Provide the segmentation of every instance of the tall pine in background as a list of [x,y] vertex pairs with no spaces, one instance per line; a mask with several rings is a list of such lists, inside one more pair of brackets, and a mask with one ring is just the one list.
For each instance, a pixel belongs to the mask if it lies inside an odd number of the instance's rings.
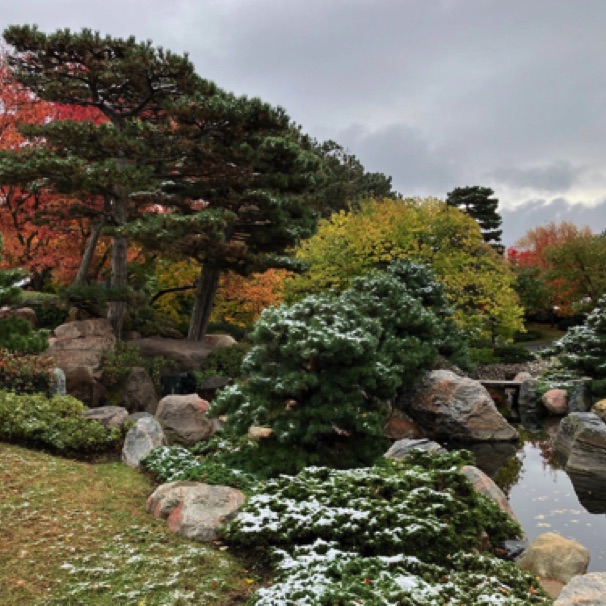
[[498,199],[493,196],[494,192],[491,188],[479,186],[467,186],[465,187],[458,187],[448,193],[446,201],[448,205],[458,208],[473,218],[480,226],[484,241],[488,243],[498,252],[502,252],[501,238],[502,232],[500,228],[503,220],[497,210],[498,206]]

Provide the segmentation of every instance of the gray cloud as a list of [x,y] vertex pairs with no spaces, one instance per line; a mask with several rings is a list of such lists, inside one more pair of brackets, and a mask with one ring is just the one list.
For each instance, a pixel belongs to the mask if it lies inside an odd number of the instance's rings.
[[580,227],[589,226],[594,233],[600,233],[606,230],[606,198],[592,205],[575,203],[567,199],[559,197],[550,200],[544,199],[531,199],[514,208],[505,208],[500,210],[503,219],[504,241],[507,245],[512,245],[530,229],[539,225],[554,222],[569,221]]
[[518,166],[512,167],[498,167],[489,175],[492,179],[509,187],[554,192],[565,192],[571,189],[579,180],[583,170],[567,162],[559,161],[545,166],[523,168]]
[[42,29],[91,27],[116,35],[134,35],[179,52],[189,51],[200,74],[235,92],[257,96],[284,107],[304,129],[319,138],[332,138],[349,148],[371,170],[391,174],[398,189],[405,195],[443,195],[455,186],[478,184],[493,187],[504,211],[512,208],[505,231],[519,232],[521,220],[540,222],[553,213],[568,217],[599,219],[602,201],[594,208],[572,202],[602,200],[606,194],[606,174],[602,166],[606,151],[606,75],[602,62],[606,52],[606,1],[534,0],[431,0],[183,0],[105,0],[101,3],[76,0],[0,0],[0,24],[38,22]]

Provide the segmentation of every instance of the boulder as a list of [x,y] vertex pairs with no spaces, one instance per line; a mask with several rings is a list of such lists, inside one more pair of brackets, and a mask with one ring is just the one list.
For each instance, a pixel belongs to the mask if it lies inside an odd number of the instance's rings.
[[126,436],[122,452],[122,461],[131,468],[138,468],[141,462],[153,449],[167,444],[165,435],[159,423],[152,417],[147,415],[138,419],[134,426],[129,430]]
[[606,422],[606,398],[593,404],[592,409],[591,407],[591,412],[596,415],[604,422]]
[[116,406],[103,406],[86,410],[81,414],[88,419],[97,421],[106,427],[110,428],[119,426],[128,419],[128,411],[124,408]]
[[245,496],[241,491],[227,486],[218,486],[188,481],[178,481],[159,486],[148,499],[146,509],[159,519],[166,519],[170,530],[187,538],[203,542],[214,541],[220,537],[220,528],[235,516],[245,501]]
[[161,399],[156,412],[156,418],[162,426],[170,444],[178,443],[186,446],[190,446],[200,441],[207,440],[213,435],[216,427],[214,422],[206,416],[210,404],[195,394],[190,395],[170,395]]
[[554,452],[573,482],[576,491],[584,506],[593,513],[604,513],[602,501],[606,498],[606,424],[596,415],[592,413],[573,412],[562,420],[554,444]]
[[566,389],[551,389],[543,394],[542,401],[543,406],[552,414],[557,415],[565,415],[568,410],[568,397]]
[[541,577],[558,580],[567,584],[574,576],[584,574],[587,570],[590,557],[589,551],[582,545],[573,540],[567,539],[556,533],[544,533],[535,539],[524,553],[515,561],[519,567]]
[[179,373],[194,370],[200,370],[203,366],[206,359],[211,352],[217,349],[230,346],[237,342],[228,335],[208,335],[200,342],[181,339],[153,338],[146,338],[129,341],[129,343],[138,346],[142,357],[164,357],[172,362],[172,368]]
[[61,325],[55,329],[54,336],[49,339],[49,348],[46,353],[54,359],[56,366],[65,371],[67,393],[79,399],[89,406],[99,406],[104,402],[105,390],[99,381],[102,355],[107,351],[113,351],[116,343],[109,320],[103,318],[72,322]]
[[428,373],[417,387],[403,392],[398,398],[395,406],[411,417],[431,438],[467,442],[494,441],[517,441],[518,435],[499,412],[487,391],[478,381],[461,377],[449,371],[438,370]]
[[563,589],[558,598],[554,603],[554,606],[604,606],[606,603],[606,572],[593,572],[573,577],[570,581]]
[[592,404],[591,379],[585,378],[570,381],[571,391],[568,401],[568,412],[586,412],[590,411]]
[[104,403],[106,395],[106,389],[99,380],[99,373],[95,372],[92,366],[83,365],[75,366],[68,365],[64,367],[66,392],[90,407],[96,407],[100,406]]
[[448,452],[439,444],[426,438],[424,439],[402,439],[395,442],[384,455],[385,458],[396,460],[400,460],[406,457],[411,451],[416,450],[432,453],[443,453]]
[[409,439],[417,439],[425,437],[425,433],[413,420],[400,410],[394,408],[391,413],[383,429],[383,435],[387,438],[394,440]]
[[510,506],[507,498],[500,488],[495,484],[491,478],[475,466],[465,465],[460,469],[460,473],[470,481],[476,491],[481,494],[490,498],[498,504],[499,508],[510,516],[513,520],[518,521],[513,511]]
[[122,404],[130,413],[139,412],[148,412],[155,415],[158,404],[158,399],[153,382],[145,369],[141,367],[133,367],[127,376],[122,394]]

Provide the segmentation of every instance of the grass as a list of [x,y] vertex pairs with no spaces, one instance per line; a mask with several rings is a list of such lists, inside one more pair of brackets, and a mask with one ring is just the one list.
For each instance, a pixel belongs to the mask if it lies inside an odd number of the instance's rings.
[[549,324],[539,323],[529,323],[524,326],[528,332],[535,332],[540,333],[540,337],[536,339],[527,341],[525,340],[520,342],[520,345],[535,345],[548,343],[559,339],[565,335],[566,331],[561,330],[558,328]]
[[138,606],[202,604],[217,605],[243,604],[256,584],[247,577],[247,572],[230,554],[213,547],[187,541],[169,532],[165,524],[145,512],[145,502],[153,487],[149,479],[118,462],[93,464],[74,461],[0,442],[0,485],[3,491],[0,509],[0,606],[85,605],[134,605]]

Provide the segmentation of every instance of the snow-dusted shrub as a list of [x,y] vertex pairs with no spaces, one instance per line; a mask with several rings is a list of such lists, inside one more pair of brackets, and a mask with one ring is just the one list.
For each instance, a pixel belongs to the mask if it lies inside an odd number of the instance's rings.
[[276,449],[275,463],[293,464],[283,470],[295,470],[309,463],[339,465],[369,463],[383,448],[382,429],[389,411],[389,403],[401,386],[415,381],[433,362],[439,352],[453,353],[458,347],[445,336],[455,334],[454,329],[446,331],[448,311],[439,287],[434,284],[427,270],[400,261],[386,271],[356,279],[350,289],[340,294],[333,293],[311,296],[289,307],[270,308],[263,313],[252,334],[253,346],[243,363],[243,374],[248,378],[222,391],[211,408],[211,414],[228,416],[229,427],[239,434],[244,434],[252,424],[272,427],[274,440],[265,440],[260,446]]
[[592,389],[597,395],[606,395],[606,295],[598,300],[595,308],[588,316],[583,325],[570,328],[566,335],[556,343],[549,353],[557,355],[563,367],[571,370],[582,376],[593,378]]
[[261,560],[272,559],[277,575],[271,587],[258,591],[256,604],[356,604],[352,596],[369,604],[409,604],[413,605],[464,604],[530,604],[543,602],[533,577],[488,554],[477,555],[484,535],[493,544],[518,535],[521,529],[489,499],[476,493],[470,483],[457,470],[472,459],[469,453],[452,453],[441,455],[415,453],[403,462],[386,461],[371,468],[344,470],[309,468],[294,477],[284,476],[270,481],[258,488],[226,531],[231,542],[254,552]]

